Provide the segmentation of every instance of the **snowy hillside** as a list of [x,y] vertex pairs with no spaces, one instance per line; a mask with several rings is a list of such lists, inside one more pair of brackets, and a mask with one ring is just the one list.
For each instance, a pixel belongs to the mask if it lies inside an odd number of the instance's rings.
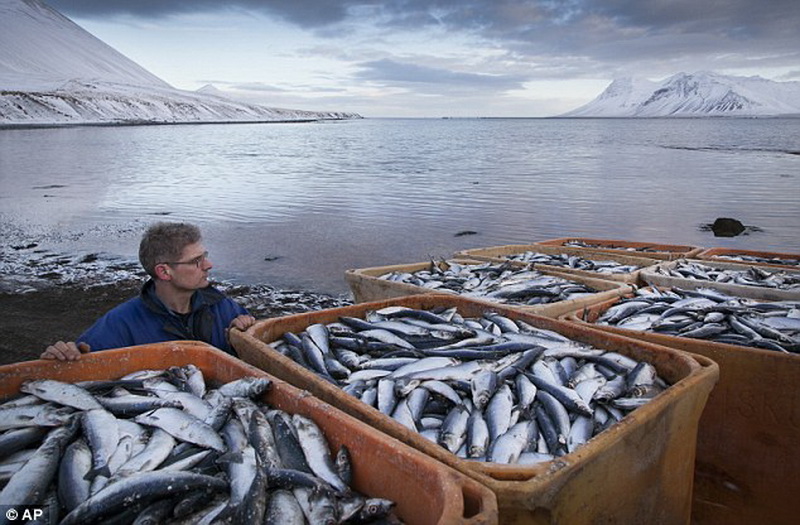
[[358,118],[358,115],[339,112],[317,112],[279,109],[233,101],[208,88],[195,92],[178,90],[101,41],[39,0],[0,0],[0,125],[165,122],[261,121],[305,120]]
[[561,116],[566,117],[675,117],[728,116],[755,117],[759,116],[800,115],[800,82],[777,82],[758,77],[744,77],[728,76],[707,72],[700,72],[692,74],[680,73],[660,82],[628,78],[616,80],[593,101]]

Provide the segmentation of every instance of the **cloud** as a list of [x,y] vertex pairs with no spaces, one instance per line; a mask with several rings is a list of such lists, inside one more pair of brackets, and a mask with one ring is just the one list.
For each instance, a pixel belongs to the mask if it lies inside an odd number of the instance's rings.
[[404,27],[426,25],[444,25],[453,30],[481,30],[496,36],[505,33],[513,38],[546,28],[561,28],[566,31],[572,28],[585,27],[585,20],[598,19],[611,20],[618,28],[643,28],[649,31],[674,33],[693,32],[725,33],[734,37],[754,37],[774,34],[774,30],[789,31],[797,27],[800,14],[795,0],[723,0],[699,2],[695,0],[230,0],[223,2],[215,0],[48,0],[51,5],[69,14],[95,18],[121,14],[155,18],[181,13],[222,11],[230,9],[253,11],[277,16],[304,27],[321,27],[338,23],[346,19],[371,17],[388,27]]
[[158,18],[187,13],[210,13],[228,10],[242,10],[258,12],[276,16],[303,27],[319,27],[342,21],[347,15],[347,10],[350,5],[364,2],[304,0],[235,0],[223,2],[215,0],[48,0],[49,4],[61,11],[70,15],[89,18],[101,18],[120,15],[128,15],[145,18]]
[[375,61],[364,62],[359,65],[360,71],[354,75],[358,79],[382,85],[390,85],[412,87],[417,91],[441,93],[445,91],[481,91],[486,90],[502,92],[522,88],[527,78],[514,75],[492,75],[457,71],[396,61],[392,59],[383,59]]
[[346,0],[136,0],[48,0],[55,7],[70,16],[104,18],[122,15],[154,19],[189,13],[244,12],[282,20],[333,43],[360,34],[377,38],[394,34],[418,35],[435,30],[451,38],[459,37],[484,47],[505,51],[508,67],[497,76],[493,70],[479,70],[488,74],[460,73],[444,63],[395,61],[388,52],[360,64],[359,78],[370,81],[425,85],[465,86],[471,81],[505,91],[524,81],[515,75],[532,78],[603,77],[632,74],[667,75],[680,70],[793,67],[800,62],[800,15],[796,0]]

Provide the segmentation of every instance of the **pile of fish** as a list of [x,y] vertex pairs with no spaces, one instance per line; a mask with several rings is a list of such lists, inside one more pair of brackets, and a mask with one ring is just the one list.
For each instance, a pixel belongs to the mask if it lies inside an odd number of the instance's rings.
[[562,278],[545,274],[527,267],[521,268],[510,262],[500,263],[462,264],[452,260],[432,262],[429,268],[411,273],[396,271],[381,275],[380,279],[414,285],[438,291],[459,294],[463,296],[489,300],[493,302],[517,305],[537,305],[569,300],[595,293],[594,289],[580,283]]
[[334,457],[318,426],[311,419],[271,408],[257,399],[270,387],[269,379],[245,377],[208,390],[201,370],[192,365],[157,371],[141,371],[118,380],[69,383],[46,379],[28,381],[20,388],[24,395],[0,405],[0,485],[0,505],[46,505],[52,522],[64,524],[113,523],[362,523],[393,518],[391,501],[365,497],[350,489],[351,469],[348,450],[343,446]]
[[679,260],[673,265],[657,266],[654,272],[661,275],[698,280],[752,286],[764,287],[782,290],[800,290],[800,272],[766,267],[751,266],[744,270],[725,268],[717,268],[694,261]]
[[533,251],[526,251],[521,253],[506,256],[509,260],[518,261],[533,264],[543,264],[554,266],[581,270],[606,274],[623,274],[632,273],[642,268],[638,265],[624,264],[610,260],[594,260],[581,257],[576,255],[564,254],[549,254]]
[[561,246],[573,247],[597,249],[604,249],[625,251],[646,252],[656,252],[661,250],[654,247],[648,246],[626,246],[610,244],[592,243],[578,239],[574,239],[563,242]]
[[723,259],[734,261],[738,261],[748,263],[764,263],[776,265],[791,266],[800,266],[800,256],[794,258],[763,256],[759,256],[744,254],[718,254],[713,257]]
[[685,290],[677,288],[661,291],[656,288],[638,289],[634,297],[622,300],[606,310],[597,320],[597,324],[610,325],[632,330],[654,332],[677,336],[710,340],[717,342],[796,353],[800,352],[800,301],[782,301],[766,302],[732,296],[710,289]]
[[651,364],[577,342],[558,334],[490,311],[477,318],[464,318],[455,308],[430,310],[391,306],[367,313],[363,318],[341,316],[337,322],[312,324],[299,334],[288,332],[272,344],[273,348],[353,396],[464,459],[520,465],[540,463],[573,451],[668,387]]

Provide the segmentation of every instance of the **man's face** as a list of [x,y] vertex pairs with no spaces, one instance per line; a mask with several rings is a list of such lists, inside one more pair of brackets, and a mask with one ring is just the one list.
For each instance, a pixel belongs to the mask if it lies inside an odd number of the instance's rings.
[[177,287],[188,290],[194,290],[206,287],[209,283],[208,278],[209,271],[213,266],[211,262],[207,257],[208,253],[202,243],[198,242],[186,246],[183,250],[180,259],[170,264],[172,280],[172,284]]

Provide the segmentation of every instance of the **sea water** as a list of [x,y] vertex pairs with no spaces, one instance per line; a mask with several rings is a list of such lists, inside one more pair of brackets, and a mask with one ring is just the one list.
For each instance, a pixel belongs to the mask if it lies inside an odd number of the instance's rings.
[[[85,257],[135,261],[139,237],[148,224],[159,220],[190,221],[202,226],[216,276],[245,284],[263,283],[327,293],[345,293],[345,269],[417,262],[448,256],[458,250],[570,236],[800,253],[800,119],[366,119],[349,121],[294,124],[223,124],[100,127],[0,130],[0,233],[3,237],[0,272],[20,272],[28,259],[62,257],[64,264]],[[702,227],[720,217],[734,217],[750,227],[746,235],[720,239]]]

